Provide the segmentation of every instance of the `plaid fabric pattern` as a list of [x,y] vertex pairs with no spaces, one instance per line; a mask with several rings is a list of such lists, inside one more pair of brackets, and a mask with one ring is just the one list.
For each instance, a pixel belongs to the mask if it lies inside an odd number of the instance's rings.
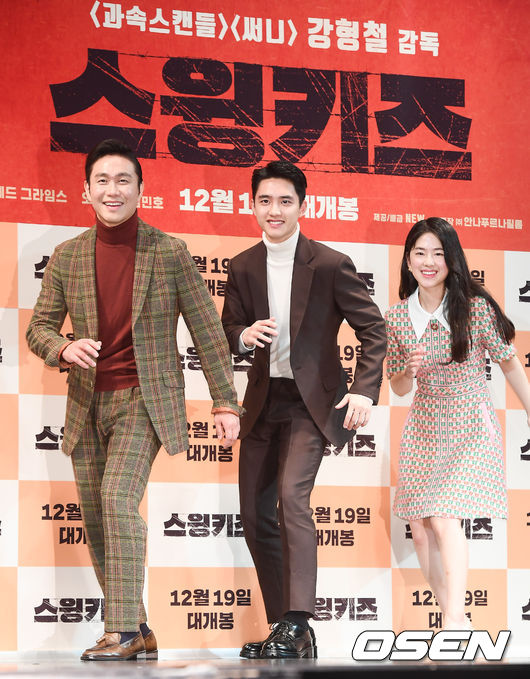
[[[188,449],[188,440],[184,392],[184,381],[176,341],[176,331],[179,314],[183,316],[190,331],[208,384],[214,407],[228,407],[240,413],[233,381],[232,364],[225,336],[213,302],[184,242],[148,225],[139,218],[132,306],[132,325],[133,343],[142,394],[155,431],[168,452],[174,454]],[[57,247],[46,268],[40,293],[26,335],[30,349],[52,367],[58,367],[58,353],[66,341],[59,333],[67,313],[71,319],[75,338],[98,338],[98,321],[95,280],[95,246],[96,232],[94,227]],[[74,365],[70,370],[63,451],[70,455],[79,438],[86,420],[94,389],[95,369],[84,370]]]
[[72,454],[73,467],[91,559],[100,585],[105,597],[105,631],[136,631],[140,623],[146,622],[146,612],[142,601],[147,529],[138,509],[146,487],[152,464],[160,447],[160,443],[150,421],[139,386],[121,390],[95,393],[89,409],[89,416]]

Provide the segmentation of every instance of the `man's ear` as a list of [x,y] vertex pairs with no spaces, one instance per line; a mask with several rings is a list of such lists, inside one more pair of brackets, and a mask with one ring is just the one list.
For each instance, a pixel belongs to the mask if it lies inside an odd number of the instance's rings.
[[85,179],[84,184],[84,189],[88,199],[91,200],[90,193],[89,185],[87,181]]
[[307,208],[307,201],[304,199],[303,203],[301,204],[300,211],[300,215],[301,217],[305,215]]

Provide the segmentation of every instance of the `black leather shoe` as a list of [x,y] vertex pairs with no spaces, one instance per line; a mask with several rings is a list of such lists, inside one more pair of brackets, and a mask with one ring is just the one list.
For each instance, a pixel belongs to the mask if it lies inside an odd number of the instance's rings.
[[280,623],[274,623],[270,626],[272,631],[266,639],[262,641],[256,642],[249,642],[245,644],[242,648],[240,652],[240,657],[248,659],[257,659],[261,657],[261,652],[263,645],[271,639],[274,635],[277,627]]
[[261,651],[264,641],[259,642],[249,642],[245,643],[240,652],[240,657],[248,659],[256,659],[260,658]]
[[281,620],[277,625],[268,639],[264,643],[261,650],[260,658],[317,658],[317,650],[316,641],[313,629],[309,627],[305,630],[301,625],[285,620]]

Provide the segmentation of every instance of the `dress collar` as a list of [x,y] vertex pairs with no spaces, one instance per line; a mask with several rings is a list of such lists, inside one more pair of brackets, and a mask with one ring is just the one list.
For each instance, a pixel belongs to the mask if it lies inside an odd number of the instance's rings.
[[441,303],[432,314],[424,310],[419,301],[419,288],[418,288],[408,297],[408,309],[411,322],[418,340],[422,337],[430,321],[438,321],[444,328],[450,332],[450,326],[447,318],[446,311],[447,292],[446,290]]

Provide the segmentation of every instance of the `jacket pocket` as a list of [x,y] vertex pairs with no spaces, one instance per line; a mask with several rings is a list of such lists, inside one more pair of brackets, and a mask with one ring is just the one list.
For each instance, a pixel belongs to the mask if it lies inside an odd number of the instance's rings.
[[164,384],[169,387],[174,388],[185,388],[184,376],[182,371],[176,370],[167,370],[163,372],[163,376]]

